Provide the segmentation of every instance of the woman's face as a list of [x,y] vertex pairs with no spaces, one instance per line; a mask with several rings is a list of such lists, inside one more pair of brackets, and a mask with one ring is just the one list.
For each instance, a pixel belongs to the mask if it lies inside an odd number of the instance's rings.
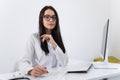
[[47,9],[44,13],[43,19],[43,23],[44,27],[48,30],[51,30],[55,28],[56,22],[56,16],[53,10],[49,9]]

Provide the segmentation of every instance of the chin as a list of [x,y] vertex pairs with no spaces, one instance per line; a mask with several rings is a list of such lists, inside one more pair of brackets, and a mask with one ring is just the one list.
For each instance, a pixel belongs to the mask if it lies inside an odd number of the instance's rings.
[[52,29],[51,30],[55,28],[53,26],[49,26],[51,27],[48,27],[48,29]]

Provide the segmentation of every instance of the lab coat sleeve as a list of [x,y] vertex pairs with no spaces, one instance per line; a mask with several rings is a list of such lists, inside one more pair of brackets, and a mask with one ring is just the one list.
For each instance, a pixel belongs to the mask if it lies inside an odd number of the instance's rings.
[[63,52],[59,46],[58,45],[54,51],[54,55],[55,53],[58,63],[58,65],[62,67],[66,66],[68,62],[68,57],[67,53],[63,53]]
[[28,74],[28,71],[32,69],[33,69],[32,64],[32,60],[34,53],[34,36],[31,36],[29,40],[27,42],[26,47],[26,51],[25,49],[26,54],[19,62],[19,66],[18,64],[19,67],[17,68],[25,74]]

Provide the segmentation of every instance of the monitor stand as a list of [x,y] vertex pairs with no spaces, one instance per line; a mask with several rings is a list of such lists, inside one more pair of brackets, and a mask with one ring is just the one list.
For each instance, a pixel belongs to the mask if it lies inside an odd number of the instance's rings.
[[109,63],[108,58],[108,48],[106,51],[105,58],[103,62],[95,62],[93,63],[93,67],[96,69],[118,69],[120,66],[120,64],[114,63]]

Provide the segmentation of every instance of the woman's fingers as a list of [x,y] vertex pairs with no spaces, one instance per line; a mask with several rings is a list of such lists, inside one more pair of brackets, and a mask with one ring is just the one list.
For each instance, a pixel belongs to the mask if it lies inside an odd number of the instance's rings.
[[46,41],[45,40],[49,41],[50,39],[50,35],[45,34],[41,36],[42,42]]
[[47,69],[45,67],[39,66],[35,69],[38,71],[42,73],[48,73]]
[[37,72],[35,73],[43,73],[43,71],[38,68],[33,69]]
[[45,34],[41,36],[42,42],[46,41],[45,40],[49,42],[51,45],[52,43],[53,48],[55,49],[57,46],[57,44],[54,40],[52,36],[52,35]]
[[34,68],[30,73],[31,75],[36,76],[36,77],[49,72],[47,70],[45,67],[39,66],[35,66]]
[[38,76],[42,75],[42,72],[37,72],[39,71],[34,70],[34,75],[37,76],[38,74]]
[[30,76],[31,75],[36,77],[41,75],[39,72],[34,69],[30,72]]

